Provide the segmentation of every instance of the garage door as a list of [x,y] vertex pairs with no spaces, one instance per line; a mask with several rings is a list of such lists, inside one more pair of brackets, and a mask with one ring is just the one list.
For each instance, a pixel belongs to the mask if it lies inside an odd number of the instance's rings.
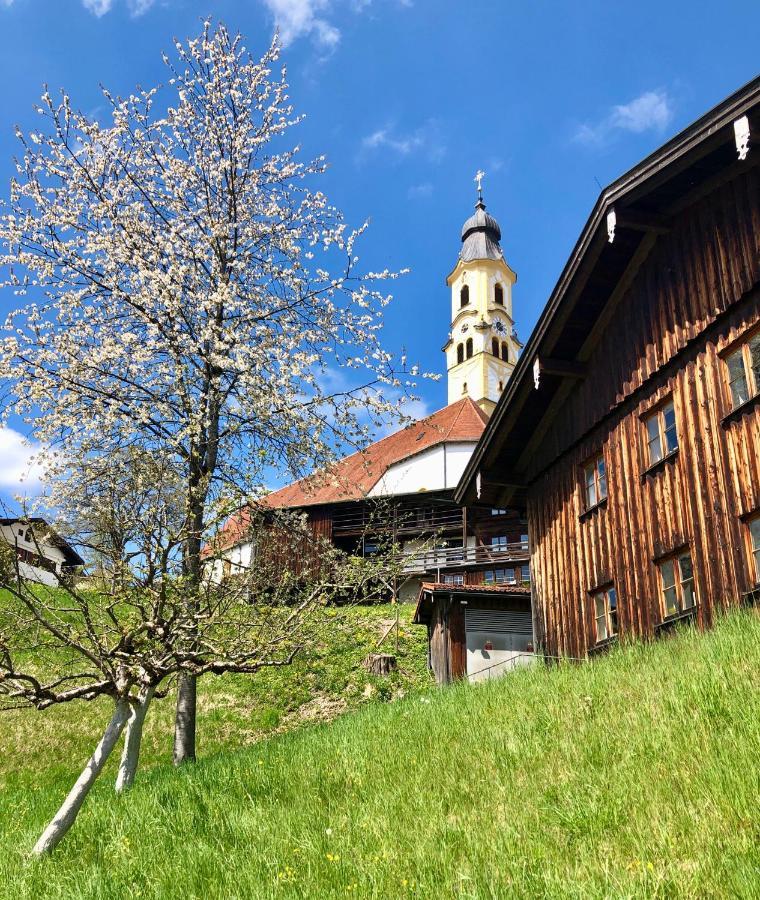
[[474,681],[502,675],[519,665],[532,662],[532,656],[528,651],[528,646],[533,640],[532,616],[530,611],[476,609],[468,606],[465,610],[465,621],[467,656],[467,676]]

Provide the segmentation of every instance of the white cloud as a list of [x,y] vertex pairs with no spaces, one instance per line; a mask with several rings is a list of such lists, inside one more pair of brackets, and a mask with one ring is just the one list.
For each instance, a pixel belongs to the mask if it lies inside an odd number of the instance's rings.
[[41,446],[33,442],[27,442],[21,434],[8,427],[0,427],[0,488],[4,488],[15,492],[32,493],[38,492],[41,486],[40,481],[42,474],[42,467],[32,458],[41,451]]
[[13,4],[14,0],[0,0],[0,6],[3,6],[7,8],[9,7]]
[[110,11],[112,4],[112,0],[82,0],[83,6],[97,17],[101,17]]
[[283,46],[287,46],[300,37],[310,36],[318,46],[326,50],[333,50],[340,41],[340,30],[325,19],[323,14],[329,11],[329,0],[262,0],[273,16],[275,24],[278,28]]
[[[114,4],[114,0],[82,0],[83,7],[99,18],[105,15],[111,11]],[[150,9],[154,4],[155,0],[126,0],[127,7],[132,17],[138,17],[142,15]]]
[[605,143],[617,133],[624,132],[639,134],[649,130],[661,132],[671,122],[673,115],[673,103],[666,91],[661,88],[643,93],[626,104],[613,106],[607,115],[599,122],[595,124],[585,123],[579,126],[574,135],[575,142],[590,145],[600,145]]
[[361,152],[368,153],[378,151],[388,151],[396,157],[405,157],[419,153],[424,155],[432,162],[437,162],[445,155],[446,147],[440,133],[440,129],[435,119],[429,119],[414,131],[406,134],[399,133],[390,125],[376,130],[363,138],[361,142]]
[[421,184],[412,185],[408,190],[407,195],[409,199],[424,199],[432,196],[433,190],[433,185],[429,182],[419,183]]

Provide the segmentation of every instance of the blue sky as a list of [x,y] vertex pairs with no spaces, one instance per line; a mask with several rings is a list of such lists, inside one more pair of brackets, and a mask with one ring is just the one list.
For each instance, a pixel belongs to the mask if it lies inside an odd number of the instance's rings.
[[[30,126],[42,83],[66,87],[79,108],[97,113],[100,82],[117,94],[158,83],[165,77],[160,51],[171,48],[171,38],[195,35],[207,14],[242,32],[254,54],[265,49],[276,21],[282,35],[295,107],[308,116],[297,132],[307,154],[326,154],[331,165],[322,187],[354,224],[369,218],[372,224],[360,251],[369,268],[412,268],[411,274],[394,284],[395,302],[387,314],[386,345],[406,352],[426,370],[443,371],[442,347],[448,330],[449,300],[444,280],[457,258],[460,228],[475,202],[473,175],[478,168],[485,169],[484,200],[501,225],[505,255],[518,274],[513,310],[521,339],[528,337],[600,189],[680,129],[758,73],[760,5],[746,0],[722,3],[666,2],[503,2],[440,0],[0,0],[0,194],[6,196],[15,148],[14,125]],[[16,434],[0,432],[0,498],[24,453]],[[434,410],[446,404],[445,380],[423,385],[424,408]],[[14,297],[0,294],[0,317],[13,308]]]

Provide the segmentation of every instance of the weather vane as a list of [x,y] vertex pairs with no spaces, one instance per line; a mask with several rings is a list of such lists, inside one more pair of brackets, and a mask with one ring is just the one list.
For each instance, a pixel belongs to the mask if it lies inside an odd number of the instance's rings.
[[482,200],[482,180],[485,176],[485,172],[479,169],[476,173],[474,180],[476,183],[478,192],[479,200]]

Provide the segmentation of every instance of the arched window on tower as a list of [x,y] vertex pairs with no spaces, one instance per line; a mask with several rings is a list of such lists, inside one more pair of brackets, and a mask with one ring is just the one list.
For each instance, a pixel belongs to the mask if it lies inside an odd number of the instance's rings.
[[500,283],[496,283],[495,288],[495,303],[499,305],[504,305],[504,294],[502,285]]
[[508,345],[506,341],[501,343],[501,356],[502,360],[508,362],[509,360],[509,354]]
[[457,364],[462,363],[464,359],[464,345],[460,342],[457,347]]
[[460,307],[463,307],[469,304],[469,289],[468,285],[464,285],[460,291]]
[[498,339],[494,337],[492,340],[492,354],[497,357],[499,357],[500,350],[499,347],[499,343]]
[[473,355],[473,338],[468,338],[466,342],[466,356],[469,360]]

